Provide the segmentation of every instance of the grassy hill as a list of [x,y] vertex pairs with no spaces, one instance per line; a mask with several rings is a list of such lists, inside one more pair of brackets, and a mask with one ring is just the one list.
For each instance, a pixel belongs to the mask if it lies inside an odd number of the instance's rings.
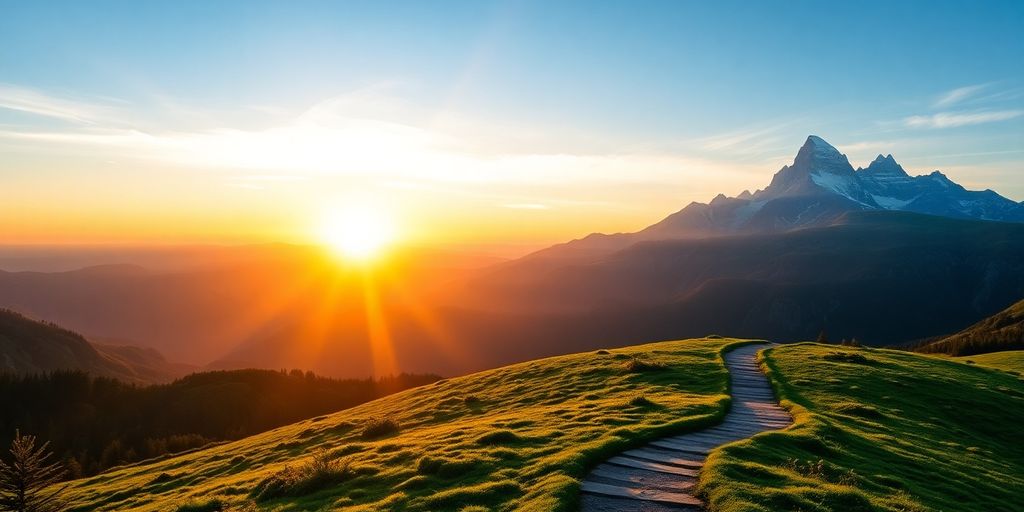
[[995,368],[1009,372],[1015,372],[1019,375],[1024,375],[1024,350],[1016,350],[1012,351],[1004,351],[958,357],[954,359],[969,364],[975,364]]
[[380,399],[336,414],[315,418],[238,441],[172,458],[125,467],[73,483],[69,490],[75,510],[135,510],[150,511],[219,509],[221,504],[236,506],[258,504],[261,509],[291,511],[352,507],[345,510],[567,510],[576,498],[577,479],[604,457],[650,438],[714,423],[725,411],[727,374],[719,352],[738,340],[706,339],[681,342],[670,342],[543,359],[443,381]]
[[[209,511],[216,510],[378,510],[482,512],[492,510],[573,511],[579,480],[590,467],[614,452],[672,432],[699,429],[718,420],[727,405],[727,374],[719,353],[739,340],[701,339],[659,343],[543,359],[452,379],[393,395],[346,411],[301,422],[249,438],[176,457],[128,466],[70,484],[73,510]],[[716,511],[1005,511],[1024,491],[1024,382],[1015,375],[946,358],[896,351],[797,343],[768,350],[763,357],[777,391],[798,422],[788,431],[766,433],[713,452],[701,476],[700,488]]]
[[714,510],[779,511],[975,511],[1010,510],[1024,493],[1024,432],[1019,427],[1024,421],[1024,381],[1011,374],[947,359],[889,350],[848,348],[813,344],[795,344],[767,351],[763,357],[782,402],[796,413],[797,425],[786,432],[770,433],[725,448],[709,459],[701,486],[709,494]]
[[1001,311],[955,334],[927,344],[918,348],[919,352],[936,353],[943,353],[958,356],[986,353],[991,352],[1024,349],[1024,299]]

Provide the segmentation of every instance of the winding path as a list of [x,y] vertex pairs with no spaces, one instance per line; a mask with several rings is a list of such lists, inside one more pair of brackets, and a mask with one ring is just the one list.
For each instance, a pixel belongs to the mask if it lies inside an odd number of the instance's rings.
[[748,438],[760,432],[788,427],[792,422],[791,416],[777,404],[767,378],[759,369],[756,362],[756,353],[766,347],[762,344],[742,346],[724,354],[725,362],[730,374],[732,397],[732,405],[721,424],[704,430],[656,440],[643,447],[627,451],[606,461],[592,470],[582,483],[581,510],[585,512],[609,512],[613,511],[656,512],[701,510],[704,504],[692,494],[700,470],[708,453],[721,445]]

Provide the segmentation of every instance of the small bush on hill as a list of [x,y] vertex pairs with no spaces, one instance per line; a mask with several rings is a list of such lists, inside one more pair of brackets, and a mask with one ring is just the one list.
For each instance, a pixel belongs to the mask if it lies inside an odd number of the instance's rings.
[[823,355],[822,358],[828,361],[837,362],[843,362],[855,364],[865,364],[863,365],[871,364],[871,360],[863,355],[858,353],[848,352],[830,352],[830,353]]
[[478,444],[485,445],[493,445],[510,444],[519,442],[521,439],[515,432],[505,429],[500,429],[480,436],[477,440]]
[[451,478],[460,476],[472,470],[478,464],[473,460],[461,460],[443,457],[438,457],[424,456],[418,461],[417,468],[418,473],[426,475],[436,475],[445,478]]
[[849,402],[843,402],[833,406],[833,410],[839,413],[870,419],[879,419],[885,417],[879,410],[874,407],[857,403]]
[[150,484],[157,484],[169,482],[175,480],[176,476],[166,472],[162,472],[159,474],[150,481]]
[[808,478],[825,481],[831,483],[853,487],[857,485],[859,479],[855,471],[851,470],[844,470],[821,459],[814,461],[801,461],[797,459],[789,459],[785,468]]
[[389,417],[381,417],[379,418],[372,418],[366,422],[362,435],[363,439],[373,439],[395,434],[399,432],[401,427],[398,421]]
[[643,395],[637,395],[630,399],[628,403],[633,406],[638,407],[650,407],[656,404],[647,398]]
[[258,483],[252,494],[257,501],[265,501],[281,497],[300,496],[312,493],[333,486],[341,484],[354,476],[354,472],[348,462],[333,458],[325,451],[317,451],[306,464],[299,466],[287,466],[282,470],[267,477]]
[[668,368],[665,364],[658,362],[647,361],[634,356],[626,361],[623,366],[627,372],[638,373],[643,372],[660,371]]

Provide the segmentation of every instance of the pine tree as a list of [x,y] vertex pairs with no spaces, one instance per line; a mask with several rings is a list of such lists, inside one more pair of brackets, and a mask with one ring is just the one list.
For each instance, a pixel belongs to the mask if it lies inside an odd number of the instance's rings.
[[60,494],[63,488],[48,489],[61,481],[65,473],[60,463],[47,461],[53,454],[47,450],[48,443],[35,447],[35,437],[30,435],[23,436],[17,430],[15,437],[11,444],[9,462],[0,460],[0,512],[58,512],[64,508]]

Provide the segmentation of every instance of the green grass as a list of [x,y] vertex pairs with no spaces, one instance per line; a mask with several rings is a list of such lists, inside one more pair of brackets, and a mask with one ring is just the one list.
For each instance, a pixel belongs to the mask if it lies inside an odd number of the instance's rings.
[[997,352],[952,358],[955,360],[969,364],[975,364],[998,369],[1009,372],[1015,372],[1020,375],[1024,375],[1024,350],[1009,351]]
[[290,425],[249,438],[176,457],[124,467],[72,483],[68,490],[73,510],[113,510],[166,511],[180,507],[286,511],[331,509],[428,511],[517,510],[547,511],[573,510],[578,500],[578,479],[601,460],[650,439],[681,431],[698,430],[719,421],[727,405],[727,373],[720,355],[724,348],[742,341],[717,338],[660,343],[549,358],[450,379],[400,393],[338,413]]
[[795,344],[767,350],[762,357],[783,403],[795,413],[796,425],[787,431],[768,433],[722,448],[710,456],[699,485],[715,511],[1002,511],[1018,506],[1024,493],[1024,382],[1017,375],[943,358],[889,350],[848,348],[813,344]]

